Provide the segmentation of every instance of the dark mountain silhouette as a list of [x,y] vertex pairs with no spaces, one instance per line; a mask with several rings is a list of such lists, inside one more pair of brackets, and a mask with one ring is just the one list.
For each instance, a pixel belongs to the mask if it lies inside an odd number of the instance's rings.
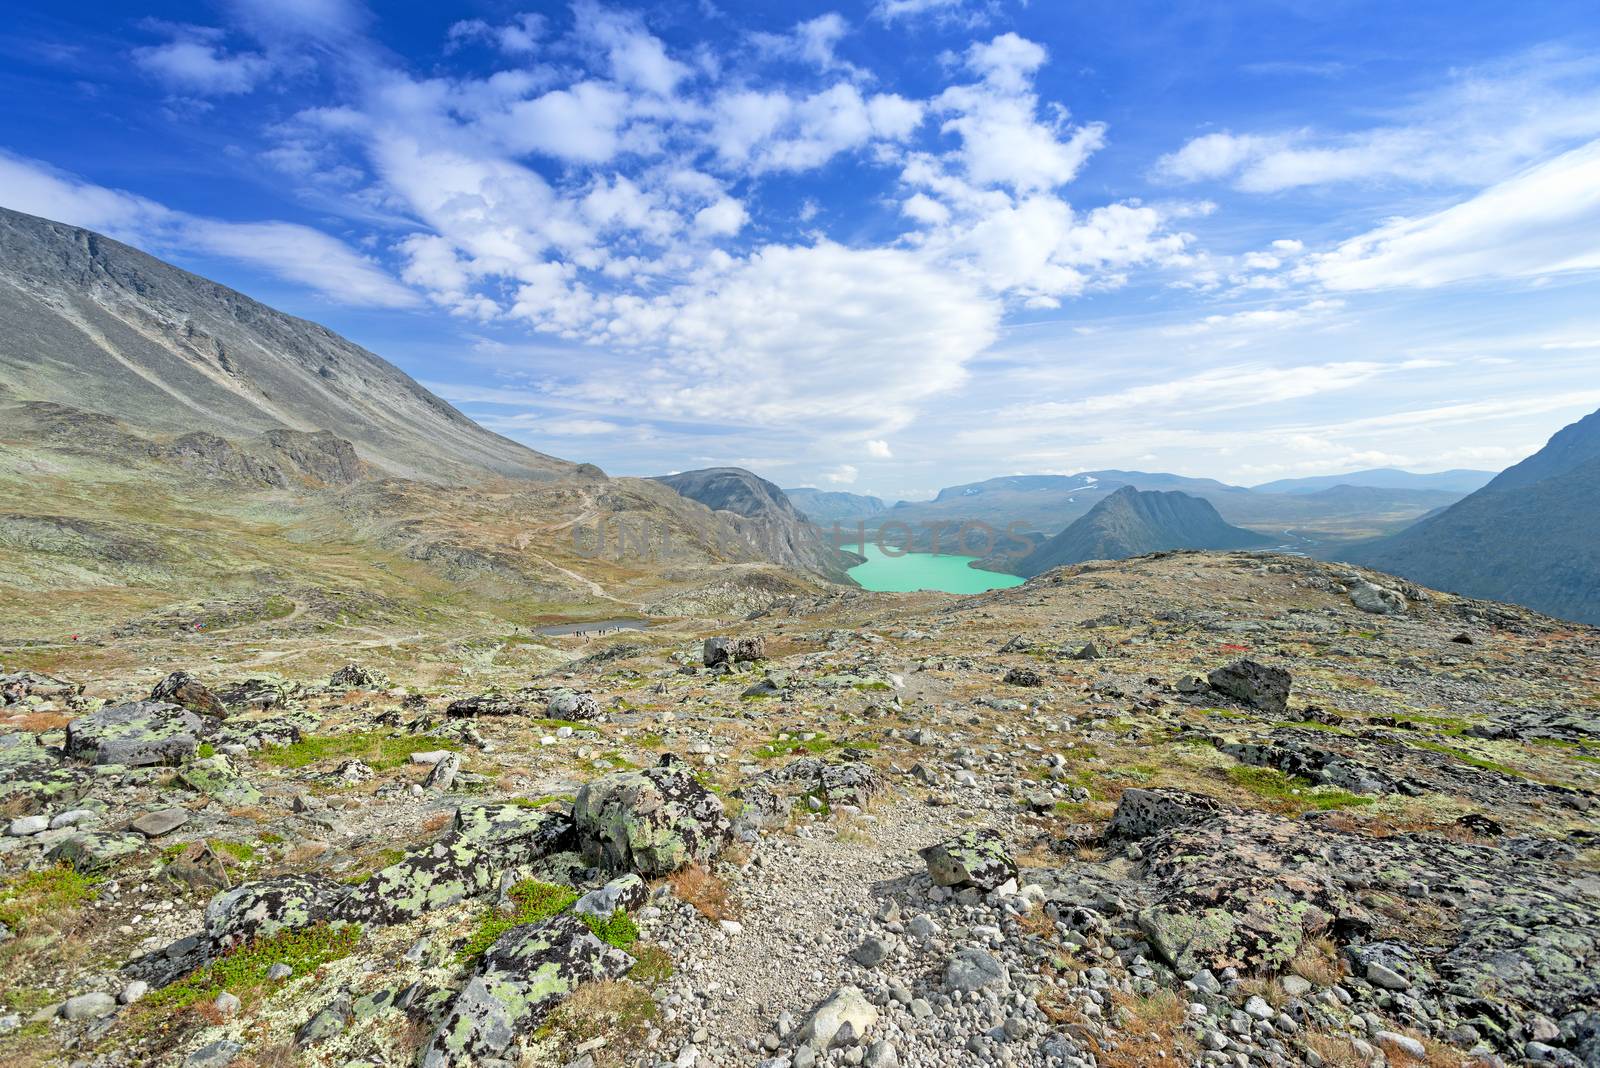
[[1118,559],[1171,549],[1232,549],[1262,547],[1272,544],[1271,538],[1227,524],[1208,501],[1177,491],[1144,491],[1125,485],[1096,504],[1088,513],[1026,555],[1003,569],[1028,578],[1050,569],[1094,559]]
[[1341,559],[1397,574],[1422,584],[1471,596],[1517,603],[1566,619],[1600,624],[1600,415],[1599,411],[1557,432],[1543,449],[1497,476],[1486,487],[1395,535],[1349,547],[1340,554]]

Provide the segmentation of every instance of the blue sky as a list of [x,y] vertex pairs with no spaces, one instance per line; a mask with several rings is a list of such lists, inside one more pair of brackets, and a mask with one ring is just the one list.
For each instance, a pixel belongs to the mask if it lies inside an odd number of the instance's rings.
[[1600,402],[1600,15],[1587,3],[1018,3],[1013,0],[890,0],[818,5],[713,3],[360,5],[349,0],[234,0],[217,4],[21,4],[0,35],[0,204],[101,230],[334,329],[385,356],[487,425],[542,450],[630,475],[739,463],[779,482],[910,497],[989,475],[1117,467],[1175,471],[1245,483],[1373,466],[1503,468]]

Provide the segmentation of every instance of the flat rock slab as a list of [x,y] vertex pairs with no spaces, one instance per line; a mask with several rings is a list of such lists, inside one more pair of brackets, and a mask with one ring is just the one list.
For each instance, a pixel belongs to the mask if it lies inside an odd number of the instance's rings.
[[182,808],[170,808],[144,814],[132,821],[131,828],[150,838],[158,837],[172,832],[187,823],[190,817],[189,811]]

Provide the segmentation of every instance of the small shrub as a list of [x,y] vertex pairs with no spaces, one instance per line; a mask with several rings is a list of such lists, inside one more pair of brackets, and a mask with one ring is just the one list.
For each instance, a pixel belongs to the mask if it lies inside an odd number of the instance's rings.
[[633,919],[625,912],[620,910],[603,919],[592,916],[584,916],[583,921],[600,940],[615,948],[626,949],[633,945],[639,938],[639,931]]
[[657,1019],[659,1009],[650,991],[631,981],[603,981],[582,984],[553,1012],[539,1033],[541,1038],[555,1042],[563,1059],[575,1055],[579,1047],[586,1047],[597,1068],[611,1068],[626,1063],[633,1051],[643,1048],[652,1023]]
[[16,931],[36,917],[54,917],[80,908],[97,898],[97,877],[80,874],[66,865],[17,875],[0,886],[0,921]]
[[657,986],[666,982],[674,973],[675,969],[670,953],[661,946],[653,944],[636,945],[628,951],[634,956],[636,962],[627,975],[630,980],[649,986]]
[[477,926],[457,955],[457,963],[466,964],[474,962],[500,937],[513,928],[540,922],[565,912],[580,896],[569,887],[532,880],[526,880],[512,887],[507,893],[517,908],[511,916],[503,916],[491,910],[480,916]]
[[272,988],[266,972],[275,964],[289,965],[293,977],[305,975],[322,966],[350,955],[360,941],[362,930],[356,925],[332,926],[320,924],[303,930],[288,931],[238,947],[183,979],[149,994],[141,1004],[153,1009],[182,1009],[214,1000],[218,994],[227,991],[245,1000],[265,995]]
[[720,878],[698,864],[691,864],[669,875],[669,883],[678,898],[690,904],[706,919],[716,921],[734,918],[735,911],[729,899],[727,886]]

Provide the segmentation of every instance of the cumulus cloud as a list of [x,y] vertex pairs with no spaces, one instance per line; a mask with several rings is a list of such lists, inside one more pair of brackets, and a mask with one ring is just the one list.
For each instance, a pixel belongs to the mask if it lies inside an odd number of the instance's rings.
[[874,459],[892,459],[892,453],[888,442],[881,439],[873,439],[865,442],[867,454]]
[[848,464],[843,464],[823,475],[824,479],[830,483],[847,485],[856,482],[859,472],[855,466]]

